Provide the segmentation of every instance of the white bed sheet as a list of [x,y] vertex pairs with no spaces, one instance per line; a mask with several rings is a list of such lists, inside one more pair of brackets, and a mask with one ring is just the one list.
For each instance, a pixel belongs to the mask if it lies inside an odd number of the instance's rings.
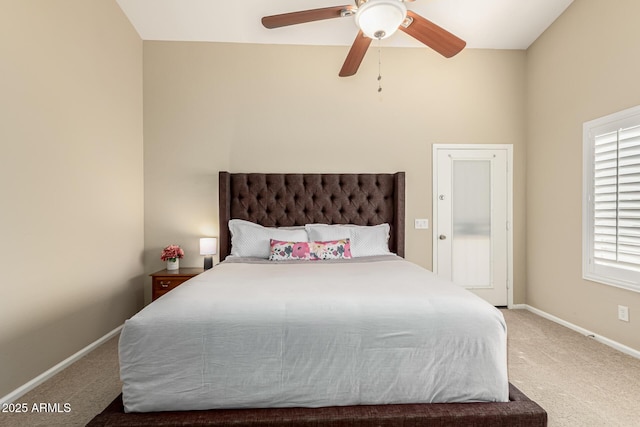
[[501,312],[478,297],[418,266],[394,255],[346,262],[225,262],[195,277],[149,305],[125,323],[119,342],[120,365],[125,411],[133,412],[261,407],[314,407],[344,405],[489,401],[508,401],[506,326]]

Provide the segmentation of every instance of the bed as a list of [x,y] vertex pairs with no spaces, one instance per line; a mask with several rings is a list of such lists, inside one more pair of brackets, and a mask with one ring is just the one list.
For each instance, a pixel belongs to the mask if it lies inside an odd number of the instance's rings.
[[[145,308],[124,325],[119,347],[123,385],[122,405],[125,412],[198,411],[221,414],[231,410],[247,413],[258,410],[303,411],[374,407],[383,412],[417,404],[421,412],[436,404],[463,404],[464,409],[478,408],[477,416],[527,421],[518,425],[546,425],[546,413],[507,383],[506,328],[501,312],[470,293],[403,259],[404,251],[404,174],[234,174],[219,172],[220,244],[221,264],[192,279]],[[241,253],[240,237],[247,228],[272,244],[269,256],[278,255],[273,246],[287,241],[272,238],[276,231],[284,236],[333,237],[333,245],[347,226],[350,234],[341,243],[353,244],[353,258],[347,259],[332,246],[327,247],[338,259],[304,260],[268,260],[263,254]],[[388,246],[382,254],[377,241],[381,227],[386,233]],[[533,407],[514,409],[513,403],[527,400]],[[375,244],[360,245],[375,231]],[[312,255],[324,251],[313,245]]]

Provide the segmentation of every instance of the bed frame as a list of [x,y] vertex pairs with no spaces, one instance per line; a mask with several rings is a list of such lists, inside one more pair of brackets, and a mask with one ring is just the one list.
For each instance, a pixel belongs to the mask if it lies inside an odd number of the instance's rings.
[[[390,250],[404,257],[404,233],[405,223],[404,202],[405,176],[403,172],[392,174],[253,174],[219,172],[220,231],[220,259],[224,259],[230,252],[230,237],[227,224],[230,219],[243,219],[267,226],[296,226],[312,223],[375,225],[382,223],[390,223]],[[454,403],[296,408],[190,411],[125,414],[120,396],[90,422],[88,426],[144,426],[148,425],[239,426],[278,426],[303,427],[356,426],[360,427],[431,426],[547,426],[547,413],[510,383],[508,403]]]
[[235,409],[198,411],[141,413],[125,413],[121,395],[116,398],[103,412],[92,419],[86,426],[90,427],[197,426],[224,427],[364,427],[427,427],[431,426],[446,427],[472,426],[477,427],[543,427],[547,425],[547,415],[544,410],[515,387],[510,384],[509,403],[449,403],[334,407],[312,408]]

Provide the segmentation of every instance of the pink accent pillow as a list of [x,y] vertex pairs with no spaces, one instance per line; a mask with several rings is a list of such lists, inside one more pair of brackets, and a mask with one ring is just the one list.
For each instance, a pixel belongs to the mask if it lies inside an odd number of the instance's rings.
[[290,242],[270,239],[270,251],[269,260],[273,261],[294,260],[310,260],[310,250],[308,242]]
[[270,251],[269,260],[273,261],[296,260],[318,260],[341,259],[351,259],[350,240],[346,239],[317,242],[290,242],[270,239]]
[[309,242],[311,255],[311,259],[319,260],[338,259],[348,259],[352,258],[350,244],[350,239],[341,239],[339,240]]

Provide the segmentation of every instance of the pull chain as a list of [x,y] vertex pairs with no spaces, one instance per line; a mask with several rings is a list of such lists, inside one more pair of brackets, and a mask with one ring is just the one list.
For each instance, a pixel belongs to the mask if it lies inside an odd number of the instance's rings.
[[381,40],[379,37],[378,42],[378,71],[379,71],[377,79],[378,81],[378,90],[379,94],[382,90],[381,81],[382,78],[381,73]]

